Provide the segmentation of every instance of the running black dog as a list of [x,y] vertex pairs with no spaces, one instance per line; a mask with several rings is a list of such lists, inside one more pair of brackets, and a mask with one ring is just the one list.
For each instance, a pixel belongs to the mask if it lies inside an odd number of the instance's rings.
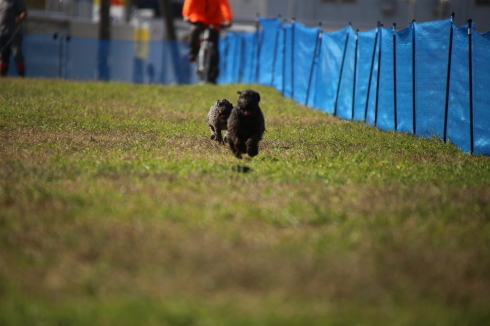
[[237,105],[234,107],[228,120],[228,125],[227,140],[231,150],[236,157],[240,159],[242,158],[242,154],[248,154],[251,158],[259,154],[258,142],[262,140],[263,133],[265,132],[265,120],[262,111],[259,106],[260,98],[260,94],[253,90],[249,89],[242,91],[238,91],[239,97],[237,101]]
[[233,106],[227,99],[223,99],[217,101],[210,109],[208,116],[208,125],[211,130],[211,134],[210,138],[217,141],[221,144],[225,143],[222,136],[222,130],[227,130],[227,121],[231,113]]

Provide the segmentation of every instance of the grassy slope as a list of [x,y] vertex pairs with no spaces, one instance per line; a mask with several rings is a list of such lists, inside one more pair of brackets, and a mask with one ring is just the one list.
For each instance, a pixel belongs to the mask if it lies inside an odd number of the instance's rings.
[[490,158],[465,155],[453,146],[434,139],[418,139],[408,135],[380,131],[364,125],[340,120],[293,103],[271,88],[252,86],[260,92],[268,131],[256,158],[240,162],[253,170],[243,175],[230,169],[238,164],[227,148],[208,140],[207,110],[217,98],[236,99],[236,92],[251,85],[203,86],[143,86],[108,83],[80,83],[51,80],[0,79],[0,325],[446,325],[484,325],[490,318]]

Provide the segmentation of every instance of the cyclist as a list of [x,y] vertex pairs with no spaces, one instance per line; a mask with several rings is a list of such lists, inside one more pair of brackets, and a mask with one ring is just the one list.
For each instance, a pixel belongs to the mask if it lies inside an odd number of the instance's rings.
[[199,51],[199,41],[200,35],[206,28],[210,28],[210,40],[213,44],[215,56],[211,61],[210,65],[209,80],[210,83],[215,83],[219,73],[219,57],[218,46],[221,27],[230,27],[232,22],[233,14],[228,0],[185,0],[183,5],[182,14],[184,21],[190,22],[190,38],[189,61],[195,62]]
[[23,34],[21,23],[27,17],[27,12],[25,4],[23,0],[0,0],[0,47],[1,51],[0,64],[0,76],[6,76],[8,72],[10,57],[12,51],[13,53],[18,75],[23,77],[25,74],[24,62],[22,50]]

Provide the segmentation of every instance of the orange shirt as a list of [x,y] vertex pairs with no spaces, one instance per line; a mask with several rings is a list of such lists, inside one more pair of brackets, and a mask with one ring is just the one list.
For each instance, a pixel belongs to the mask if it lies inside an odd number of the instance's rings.
[[188,17],[190,22],[201,22],[205,24],[211,25],[216,25],[220,24],[224,21],[231,21],[233,17],[230,5],[228,0],[185,0],[183,7],[182,13],[183,17]]

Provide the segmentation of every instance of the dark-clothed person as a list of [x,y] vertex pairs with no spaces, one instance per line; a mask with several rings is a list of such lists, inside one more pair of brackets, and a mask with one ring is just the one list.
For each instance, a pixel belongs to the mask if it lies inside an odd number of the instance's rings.
[[25,64],[22,50],[23,36],[23,28],[22,23],[27,15],[26,5],[25,5],[24,0],[0,0],[0,48],[1,52],[0,57],[0,72],[1,76],[6,76],[8,72],[10,59],[11,55],[13,55],[17,72],[19,76],[25,76]]

